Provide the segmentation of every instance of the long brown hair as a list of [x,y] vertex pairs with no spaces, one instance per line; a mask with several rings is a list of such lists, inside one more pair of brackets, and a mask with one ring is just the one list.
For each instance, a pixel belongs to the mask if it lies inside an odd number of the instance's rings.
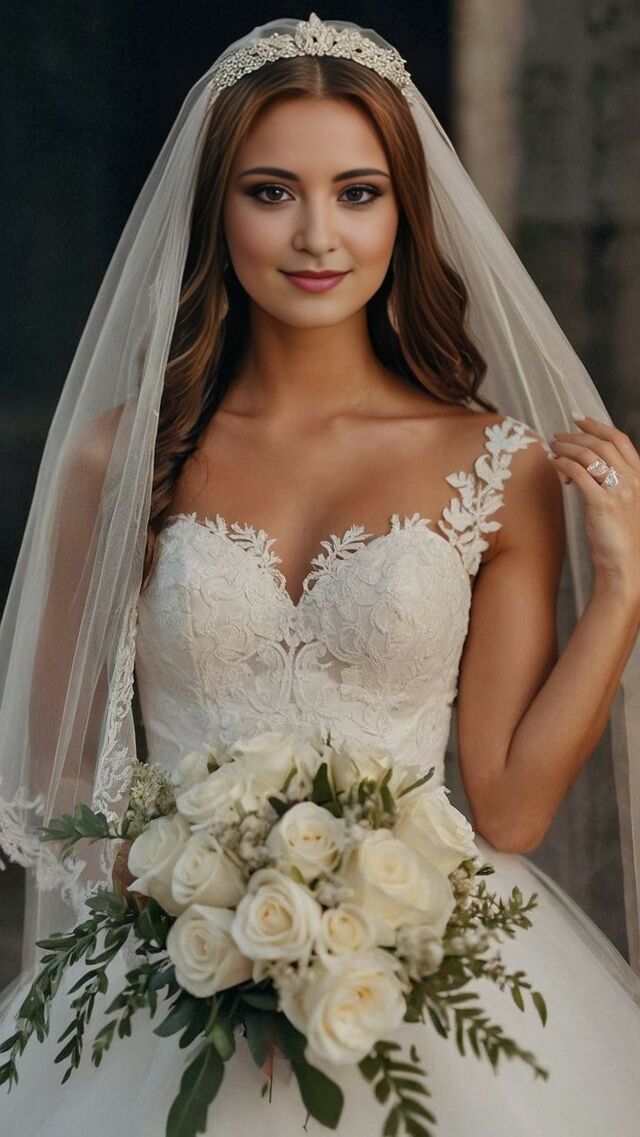
[[[237,152],[262,111],[284,98],[347,98],[369,114],[385,150],[398,203],[399,222],[392,260],[382,285],[367,304],[367,326],[373,349],[384,366],[443,401],[459,404],[471,399],[493,413],[498,409],[476,393],[488,366],[464,326],[469,298],[463,281],[439,249],[434,230],[428,178],[420,136],[405,98],[391,82],[359,63],[331,57],[303,56],[266,63],[217,95],[207,124],[194,199],[189,246],[160,407],[142,590],[148,585],[157,557],[157,538],[169,509],[182,468],[197,448],[200,436],[224,396],[244,349],[249,321],[249,298],[226,259],[222,212],[226,184]],[[392,305],[396,332],[389,319],[387,303],[393,288]]]

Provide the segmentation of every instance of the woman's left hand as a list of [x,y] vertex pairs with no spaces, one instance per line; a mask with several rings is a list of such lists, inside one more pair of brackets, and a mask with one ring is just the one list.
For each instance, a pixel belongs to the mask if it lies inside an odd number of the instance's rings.
[[[623,594],[640,605],[640,456],[628,435],[613,426],[590,417],[577,419],[577,433],[557,433],[550,442],[558,471],[568,477],[582,492],[586,505],[586,523],[596,575],[603,582],[623,589]],[[610,488],[602,486],[606,471],[601,474],[588,473],[587,468],[597,458],[615,469],[620,480],[618,485]]]

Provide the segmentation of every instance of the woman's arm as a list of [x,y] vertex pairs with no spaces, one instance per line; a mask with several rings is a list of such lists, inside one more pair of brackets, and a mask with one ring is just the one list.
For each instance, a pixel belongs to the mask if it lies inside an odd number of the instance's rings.
[[555,462],[550,462],[541,447],[534,446],[514,454],[511,479],[507,483],[496,554],[481,568],[474,591],[470,628],[461,663],[458,697],[458,724],[461,773],[477,831],[500,851],[529,852],[541,842],[565,794],[596,747],[608,719],[617,684],[636,639],[640,624],[640,587],[597,573],[593,592],[562,653],[558,656],[555,621],[557,591],[565,545],[562,493]]

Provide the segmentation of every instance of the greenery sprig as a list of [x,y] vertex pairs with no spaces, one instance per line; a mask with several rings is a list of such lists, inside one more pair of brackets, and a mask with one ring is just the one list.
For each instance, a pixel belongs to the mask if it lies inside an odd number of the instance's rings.
[[[420,1082],[416,1080],[417,1076],[426,1077],[426,1072],[419,1064],[419,1058],[415,1045],[410,1048],[411,1063],[392,1059],[392,1052],[402,1050],[398,1043],[387,1041],[379,1041],[368,1055],[358,1065],[365,1078],[373,1084],[374,1093],[378,1101],[385,1104],[392,1095],[396,1100],[387,1116],[383,1130],[383,1137],[396,1137],[401,1121],[404,1127],[403,1131],[411,1137],[432,1137],[433,1131],[425,1126],[424,1122],[436,1123],[436,1117],[415,1095],[431,1096],[430,1091]],[[378,1082],[373,1081],[379,1073]]]

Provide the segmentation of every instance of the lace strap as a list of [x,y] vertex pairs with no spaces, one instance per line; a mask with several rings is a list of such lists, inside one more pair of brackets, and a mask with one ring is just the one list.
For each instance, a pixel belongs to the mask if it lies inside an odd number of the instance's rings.
[[475,460],[473,473],[461,471],[450,474],[445,480],[459,491],[459,496],[451,499],[450,505],[443,510],[442,519],[438,519],[438,527],[459,553],[465,567],[470,574],[475,575],[480,565],[482,552],[490,546],[483,534],[496,531],[501,527],[501,522],[489,519],[503,504],[502,486],[511,475],[510,465],[512,453],[535,442],[542,445],[549,457],[552,453],[550,447],[525,423],[508,416],[499,423],[485,427],[485,451]]

